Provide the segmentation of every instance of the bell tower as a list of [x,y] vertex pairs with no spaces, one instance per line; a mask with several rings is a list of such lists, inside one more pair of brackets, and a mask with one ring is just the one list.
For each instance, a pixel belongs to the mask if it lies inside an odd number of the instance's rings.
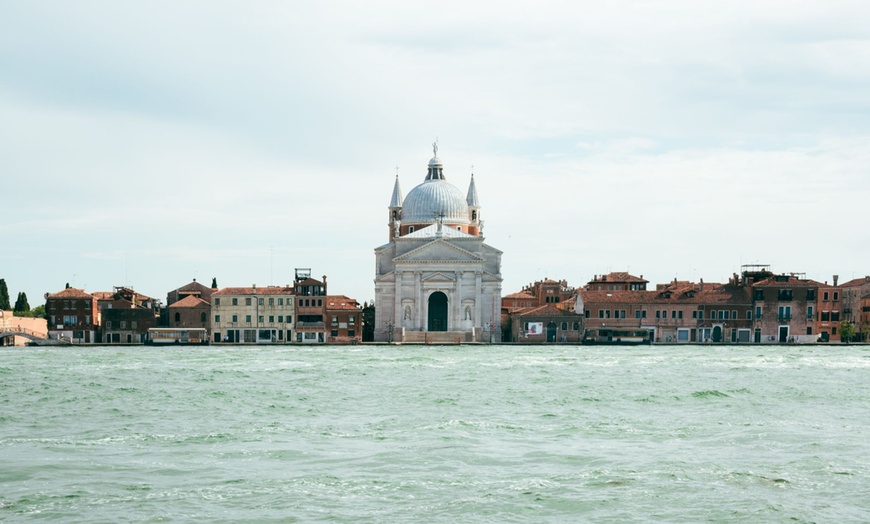
[[403,198],[398,175],[398,166],[392,195],[389,207],[389,241],[392,242],[399,234],[399,230],[401,225]]

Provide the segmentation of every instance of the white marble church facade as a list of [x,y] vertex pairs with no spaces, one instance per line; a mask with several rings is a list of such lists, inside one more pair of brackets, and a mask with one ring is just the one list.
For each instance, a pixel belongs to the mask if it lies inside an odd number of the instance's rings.
[[389,210],[389,243],[376,249],[375,306],[376,318],[375,341],[417,343],[499,342],[501,334],[500,313],[502,279],[500,269],[502,252],[484,243],[480,207],[473,175],[466,195],[445,180],[436,145],[435,157],[430,160],[426,179],[403,198],[397,175]]

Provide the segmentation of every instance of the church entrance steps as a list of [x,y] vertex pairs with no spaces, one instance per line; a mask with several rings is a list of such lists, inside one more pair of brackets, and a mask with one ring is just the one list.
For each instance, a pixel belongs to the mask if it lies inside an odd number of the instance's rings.
[[401,343],[406,344],[461,344],[471,342],[471,333],[459,331],[442,331],[438,332],[434,331],[429,332],[425,331],[405,331]]

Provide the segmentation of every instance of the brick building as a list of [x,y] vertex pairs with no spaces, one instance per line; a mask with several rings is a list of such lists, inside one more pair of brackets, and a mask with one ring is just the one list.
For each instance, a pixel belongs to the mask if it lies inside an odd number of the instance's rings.
[[359,343],[362,339],[362,312],[357,301],[342,295],[327,295],[325,299],[325,314],[329,322],[329,334],[327,338],[327,343]]
[[91,295],[80,289],[70,287],[56,293],[48,295],[46,299],[46,317],[48,321],[48,338],[61,339],[74,343],[94,343],[98,341],[100,317],[96,299]]
[[159,319],[159,306],[154,299],[125,287],[115,287],[112,293],[101,292],[97,301],[101,318],[100,342],[107,344],[141,344],[146,341],[148,329],[157,326]]
[[797,273],[772,275],[752,284],[754,334],[753,338],[756,343],[806,343],[815,342],[820,338],[815,314],[818,303],[818,294],[820,287],[826,287],[822,283],[808,279]]

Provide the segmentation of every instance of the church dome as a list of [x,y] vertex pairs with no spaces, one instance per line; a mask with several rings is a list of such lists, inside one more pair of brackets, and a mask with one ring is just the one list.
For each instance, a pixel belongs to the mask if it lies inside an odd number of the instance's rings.
[[463,192],[443,179],[428,179],[410,191],[404,199],[402,211],[402,221],[407,224],[420,223],[435,223],[437,216],[443,216],[444,223],[451,224],[469,224],[469,212],[466,197]]

